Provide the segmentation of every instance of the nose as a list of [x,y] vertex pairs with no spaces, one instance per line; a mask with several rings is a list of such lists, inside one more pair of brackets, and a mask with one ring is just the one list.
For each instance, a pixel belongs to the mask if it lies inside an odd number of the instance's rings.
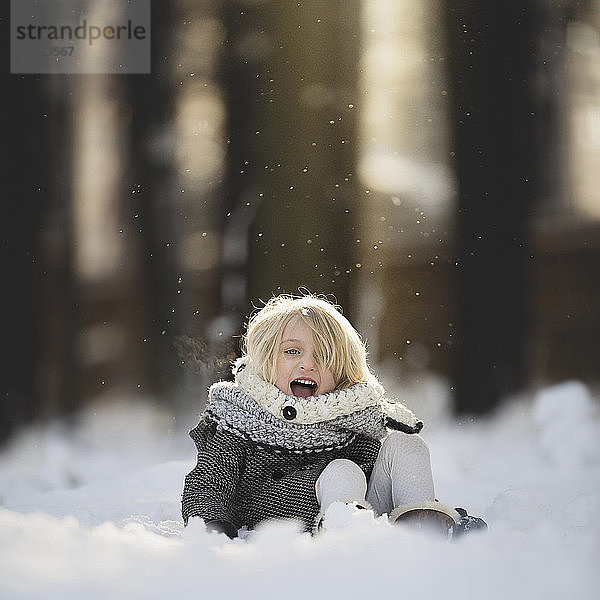
[[306,371],[315,371],[315,363],[314,358],[305,357],[304,362],[300,365],[300,369]]

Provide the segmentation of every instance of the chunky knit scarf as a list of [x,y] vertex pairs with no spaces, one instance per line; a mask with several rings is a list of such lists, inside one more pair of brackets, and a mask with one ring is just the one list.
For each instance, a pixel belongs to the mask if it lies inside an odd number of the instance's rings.
[[384,389],[374,377],[345,389],[309,398],[299,398],[285,394],[273,385],[263,380],[256,372],[248,358],[244,357],[236,362],[233,369],[236,382],[220,382],[213,384],[209,390],[209,398],[204,414],[206,419],[214,422],[220,427],[259,446],[280,452],[311,453],[343,448],[352,443],[358,434],[379,440],[387,436],[387,427],[409,433],[418,433],[423,425],[410,410],[400,403],[387,401],[384,397]]

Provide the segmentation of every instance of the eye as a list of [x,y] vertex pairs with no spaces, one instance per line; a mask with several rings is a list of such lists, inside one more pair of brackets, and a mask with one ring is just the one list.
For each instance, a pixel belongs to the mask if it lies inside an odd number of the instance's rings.
[[291,355],[295,355],[299,354],[299,351],[297,349],[293,348],[292,348],[284,351],[284,353]]

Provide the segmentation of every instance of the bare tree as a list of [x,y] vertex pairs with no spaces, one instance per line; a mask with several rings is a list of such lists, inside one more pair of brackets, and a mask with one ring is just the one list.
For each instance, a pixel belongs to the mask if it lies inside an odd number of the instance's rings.
[[274,293],[297,293],[300,286],[318,293],[330,293],[351,312],[354,275],[353,239],[357,228],[355,160],[356,116],[360,107],[357,90],[359,43],[359,2],[320,2],[311,0],[297,4],[232,2],[227,4],[228,54],[224,76],[229,114],[229,158],[230,172],[229,201],[233,211],[246,214],[246,223],[253,222],[248,234],[250,264],[248,294],[251,299],[266,299]]
[[538,196],[539,176],[538,100],[536,96],[536,47],[540,3],[475,3],[459,0],[450,0],[446,5],[453,140],[452,152],[459,184],[459,197],[456,220],[458,245],[456,258],[458,310],[455,339],[458,359],[455,366],[456,406],[459,412],[481,412],[489,410],[503,397],[518,390],[523,385],[526,368],[525,344],[530,324],[530,219]]

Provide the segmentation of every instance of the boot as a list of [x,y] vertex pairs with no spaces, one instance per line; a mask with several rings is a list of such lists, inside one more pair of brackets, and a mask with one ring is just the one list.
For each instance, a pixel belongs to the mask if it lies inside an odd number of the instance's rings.
[[488,527],[487,523],[481,518],[468,515],[466,509],[458,507],[455,510],[459,513],[460,517],[455,530],[455,537],[458,538],[466,534],[476,531],[482,532],[487,531]]
[[398,525],[406,526],[413,530],[429,532],[448,541],[452,540],[455,535],[456,530],[461,517],[457,511],[436,501],[437,502],[427,502],[397,507],[390,513],[389,518],[391,523]]

